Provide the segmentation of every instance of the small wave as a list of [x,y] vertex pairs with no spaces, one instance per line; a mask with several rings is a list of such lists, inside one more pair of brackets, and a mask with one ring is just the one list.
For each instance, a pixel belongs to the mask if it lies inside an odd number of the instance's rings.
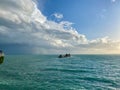
[[67,72],[74,73],[72,72],[76,73],[80,73],[82,72],[85,73],[89,73],[93,71],[88,70],[90,71],[86,70],[81,70],[69,69],[61,69],[51,68],[47,68],[49,69],[44,69],[41,71],[58,71],[63,72]]
[[118,86],[116,82],[113,80],[105,78],[101,78],[89,77],[79,77],[79,79],[85,80],[93,82],[94,81],[95,82],[108,83],[112,85],[113,86]]

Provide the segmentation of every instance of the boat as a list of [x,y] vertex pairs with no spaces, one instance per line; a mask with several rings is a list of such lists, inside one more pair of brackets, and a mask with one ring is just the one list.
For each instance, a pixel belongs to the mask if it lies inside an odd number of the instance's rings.
[[0,50],[0,64],[2,64],[4,60],[4,54],[2,50]]
[[69,54],[61,55],[61,54],[57,57],[60,58],[64,58],[72,56]]

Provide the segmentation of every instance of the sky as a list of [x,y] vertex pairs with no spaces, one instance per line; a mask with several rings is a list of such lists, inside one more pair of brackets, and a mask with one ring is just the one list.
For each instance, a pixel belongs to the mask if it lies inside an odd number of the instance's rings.
[[0,49],[4,51],[7,54],[59,54],[63,53],[80,54],[120,54],[120,4],[120,0],[66,0],[0,0]]

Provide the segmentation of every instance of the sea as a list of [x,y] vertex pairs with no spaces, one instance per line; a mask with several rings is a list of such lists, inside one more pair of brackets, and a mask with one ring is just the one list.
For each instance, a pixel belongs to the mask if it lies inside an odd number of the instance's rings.
[[4,61],[0,66],[0,90],[120,90],[120,55],[72,55],[71,57],[63,58],[58,58],[58,55],[5,55],[5,57]]

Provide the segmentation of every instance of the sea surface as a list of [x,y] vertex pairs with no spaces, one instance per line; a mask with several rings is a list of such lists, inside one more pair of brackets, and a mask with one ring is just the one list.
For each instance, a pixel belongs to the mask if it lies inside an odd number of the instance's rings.
[[0,64],[0,90],[120,90],[120,55],[72,55],[72,57],[66,58],[57,58],[57,55],[7,55],[6,54],[5,59],[3,64]]

